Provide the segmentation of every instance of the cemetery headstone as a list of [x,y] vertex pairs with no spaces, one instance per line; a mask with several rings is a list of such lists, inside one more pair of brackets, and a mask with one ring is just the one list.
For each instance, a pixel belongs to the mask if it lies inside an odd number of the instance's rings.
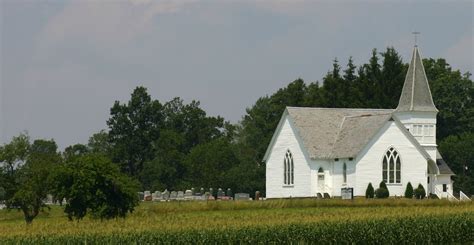
[[138,194],[139,200],[143,201],[144,199],[144,194],[145,193],[141,192],[136,193]]
[[169,200],[170,199],[171,200],[176,200],[177,198],[177,192],[175,191],[171,191],[170,196]]
[[221,189],[223,188],[219,188],[217,192],[217,198],[220,199],[224,196],[225,196],[225,194],[223,190]]
[[250,197],[251,196],[247,193],[236,193],[234,197],[234,200],[239,201],[245,201],[243,200],[248,201]]
[[256,191],[255,194],[255,199],[256,201],[260,200],[260,191]]
[[180,200],[184,200],[184,192],[182,191],[178,191],[177,194],[177,198],[175,199]]
[[144,194],[144,201],[150,201],[152,200],[152,196],[150,191],[145,191]]
[[192,190],[186,190],[184,194],[184,199],[187,200],[193,200],[193,195]]
[[226,194],[226,196],[231,197],[233,196],[233,194],[230,188],[228,188]]
[[170,197],[170,194],[168,190],[166,188],[165,190],[162,194],[162,198],[164,201],[168,201]]
[[161,201],[162,199],[162,193],[159,191],[155,191],[154,194],[153,201]]

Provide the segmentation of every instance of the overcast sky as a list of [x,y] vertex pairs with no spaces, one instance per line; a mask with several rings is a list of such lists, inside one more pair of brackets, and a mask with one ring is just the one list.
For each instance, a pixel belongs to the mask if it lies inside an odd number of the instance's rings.
[[61,148],[74,143],[85,143],[91,134],[105,128],[110,108],[115,100],[127,101],[134,87],[141,85],[147,87],[152,97],[164,102],[178,96],[189,102],[193,99],[200,100],[203,108],[211,115],[219,115],[236,123],[257,98],[274,92],[300,76],[307,82],[320,80],[331,67],[332,61],[336,56],[344,66],[349,56],[353,56],[357,65],[367,61],[373,48],[381,50],[394,45],[406,62],[413,46],[412,30],[420,31],[419,46],[424,57],[446,58],[454,69],[473,72],[473,27],[473,1],[416,2],[412,1],[361,2],[349,1],[188,1],[180,0],[80,1],[0,0],[1,30],[0,70],[1,76],[0,144],[26,129],[33,138],[54,138]]

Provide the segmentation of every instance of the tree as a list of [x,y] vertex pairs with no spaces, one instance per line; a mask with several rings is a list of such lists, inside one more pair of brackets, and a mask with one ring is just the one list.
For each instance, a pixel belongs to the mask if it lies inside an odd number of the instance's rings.
[[109,155],[111,154],[112,146],[111,142],[109,140],[109,135],[107,131],[106,130],[102,130],[97,133],[93,134],[89,139],[87,146],[90,152],[103,154],[105,155]]
[[57,199],[66,199],[65,212],[70,220],[74,219],[81,220],[87,213],[91,213],[93,218],[107,219],[119,217],[125,217],[128,212],[132,212],[138,204],[138,196],[137,198],[138,184],[133,179],[121,173],[119,167],[111,162],[108,158],[100,154],[91,153],[74,159],[72,162],[68,162],[59,169],[52,178],[54,188],[52,192]]
[[161,109],[162,105],[156,100],[152,100],[145,87],[137,87],[132,93],[130,101],[126,104],[120,104],[120,102],[116,101],[110,111],[111,116],[107,122],[109,129],[109,139],[113,147],[111,153],[113,161],[119,164],[122,170],[132,176],[136,176],[142,170],[144,162],[153,159],[153,153],[152,142],[159,138],[160,125],[163,121]]
[[464,132],[474,132],[474,84],[470,77],[470,73],[461,74],[459,70],[453,71],[448,63],[443,59],[424,59],[423,62],[433,97],[434,103],[439,110],[437,124],[437,137],[440,141],[450,135],[458,135]]
[[410,182],[408,182],[406,189],[404,194],[405,198],[409,198],[409,199],[413,198],[414,193],[413,192],[413,188]]
[[394,91],[401,91],[402,89],[406,73],[408,67],[404,64],[401,58],[397,52],[393,47],[388,47],[385,52],[379,53],[383,58],[379,83],[380,85],[380,91],[377,95],[377,108],[396,108],[398,104],[400,95],[399,93],[394,93]]
[[470,132],[466,132],[458,136],[456,135],[449,136],[440,142],[439,149],[443,156],[445,161],[447,162],[453,171],[457,175],[453,176],[455,185],[454,186],[454,191],[462,191],[468,195],[473,195],[474,193],[474,133]]
[[368,198],[374,198],[374,189],[371,183],[370,182],[366,190],[365,197]]
[[15,206],[22,210],[26,223],[30,224],[39,213],[41,208],[45,207],[43,201],[46,197],[50,189],[49,180],[50,175],[58,165],[61,160],[59,153],[57,151],[57,144],[52,140],[35,140],[29,148],[27,155],[27,160],[24,165],[17,168],[14,173],[14,182],[15,188],[12,197],[7,201],[7,205],[11,207]]
[[[187,179],[188,182],[198,186],[211,187],[229,187],[230,182],[232,182],[229,175],[231,168],[238,166],[239,162],[230,142],[223,138],[222,138],[194,147],[185,160],[186,165],[188,170]],[[241,172],[244,169],[240,169]]]
[[4,188],[0,186],[0,203],[1,203],[5,200],[6,194],[6,192]]

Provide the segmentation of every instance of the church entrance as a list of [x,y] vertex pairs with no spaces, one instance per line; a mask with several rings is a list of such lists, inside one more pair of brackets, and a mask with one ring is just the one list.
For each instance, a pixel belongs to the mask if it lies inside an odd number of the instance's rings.
[[325,176],[323,168],[320,167],[318,171],[317,183],[318,187],[318,192],[323,193],[325,192]]

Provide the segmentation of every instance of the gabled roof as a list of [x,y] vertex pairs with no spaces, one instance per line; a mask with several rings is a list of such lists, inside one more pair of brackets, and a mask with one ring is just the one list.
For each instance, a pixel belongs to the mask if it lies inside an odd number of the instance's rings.
[[275,132],[263,160],[267,159],[271,149],[276,139],[277,134],[287,116],[296,131],[296,137],[300,139],[303,145],[302,146],[310,158],[315,159],[323,159],[346,158],[356,157],[371,140],[389,120],[393,120],[406,136],[426,159],[434,164],[434,162],[426,151],[410,133],[406,131],[403,125],[393,113],[393,109],[356,109],[334,108],[287,107],[283,114],[276,131]]
[[412,58],[408,69],[403,87],[398,106],[395,111],[417,111],[438,112],[438,111],[434,104],[430,90],[428,81],[425,72],[421,57],[418,50],[416,45],[413,50]]
[[442,157],[438,150],[436,152],[436,163],[439,170],[439,174],[442,174],[455,175],[454,173],[447,164]]
[[288,113],[308,153],[310,158],[333,158],[352,157],[356,156],[372,137],[384,124],[391,116],[393,110],[389,109],[354,109],[332,108],[316,108],[294,107],[287,107]]

